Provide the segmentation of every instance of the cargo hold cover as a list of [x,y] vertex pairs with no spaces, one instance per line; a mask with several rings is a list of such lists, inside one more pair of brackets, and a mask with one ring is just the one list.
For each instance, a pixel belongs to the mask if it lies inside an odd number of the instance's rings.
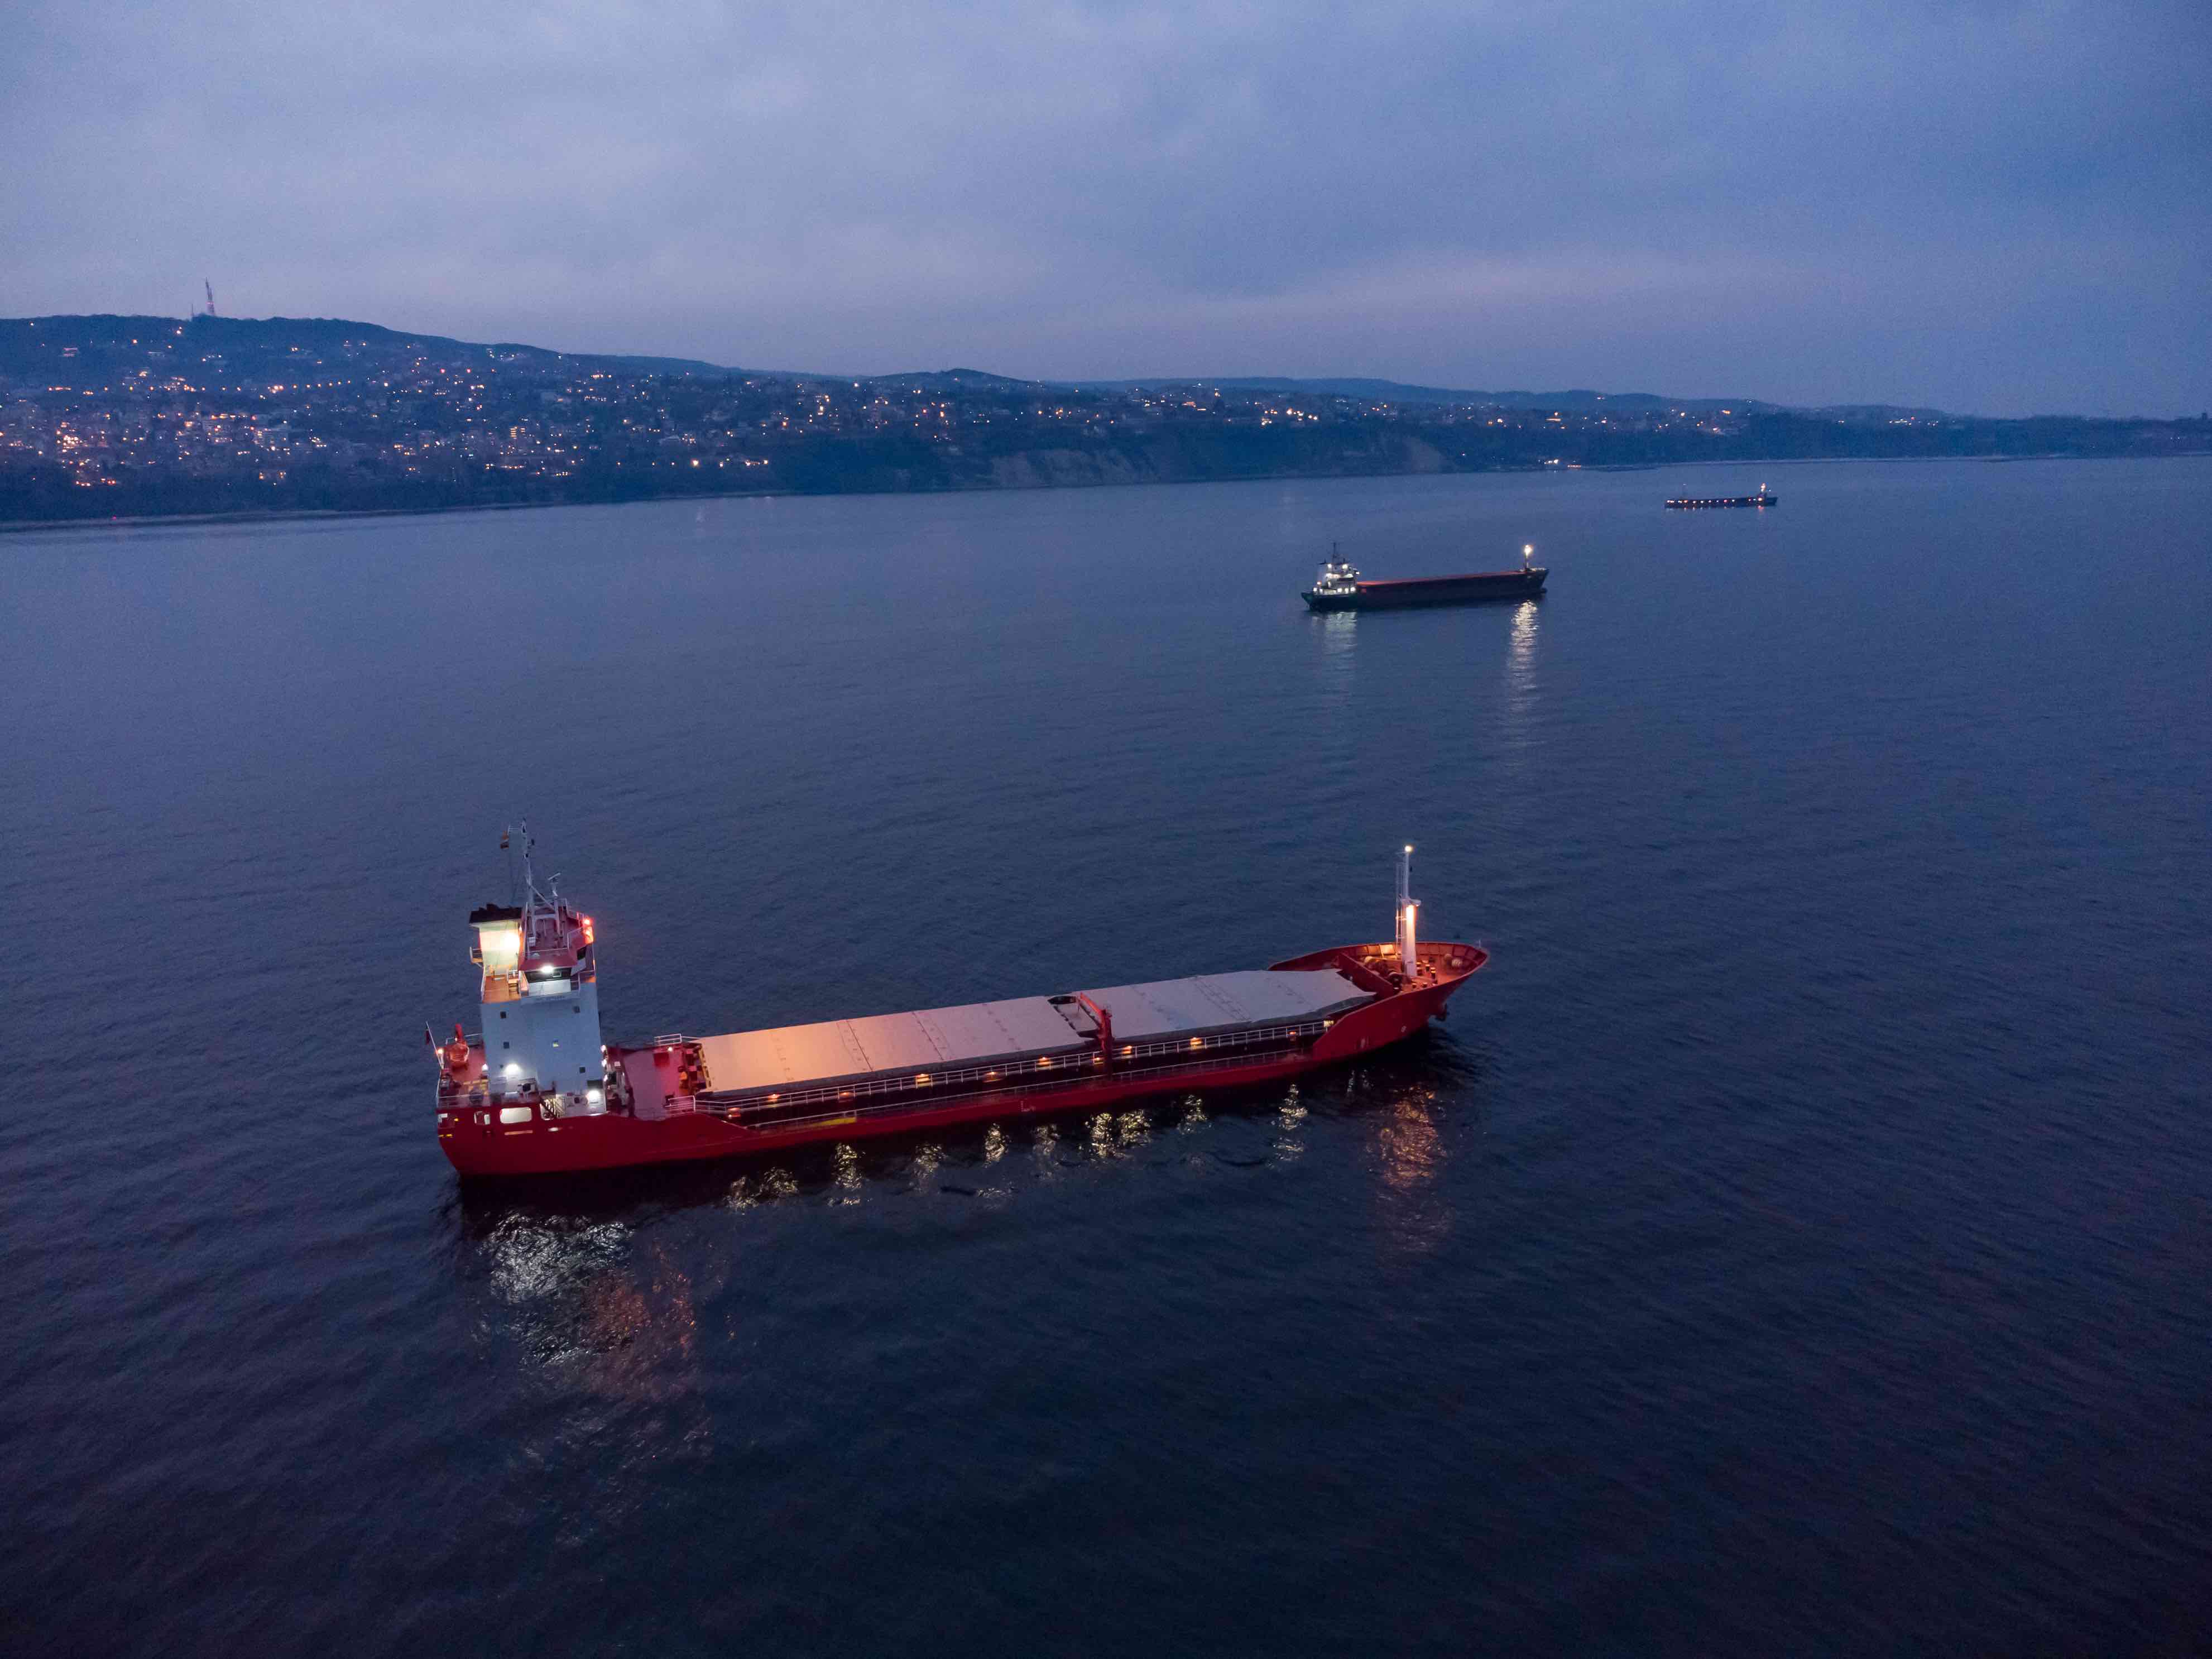
[[[1095,1041],[1048,997],[1032,997],[727,1034],[699,1039],[708,1093],[721,1094],[808,1086],[889,1073],[922,1073],[1038,1055],[1095,1052]],[[1336,970],[1246,971],[1104,988],[1082,994],[1108,1010],[1117,1043],[1325,1018],[1372,1000]]]
[[1014,1056],[1089,1050],[1092,1046],[1048,998],[1036,996],[915,1012],[810,1024],[706,1037],[701,1042],[709,1091],[719,1093],[816,1084],[880,1073],[970,1066]]
[[1334,969],[1316,970],[1248,970],[1095,989],[1082,994],[1107,1010],[1117,1043],[1213,1031],[1244,1025],[1291,1023],[1329,1017],[1373,1000]]

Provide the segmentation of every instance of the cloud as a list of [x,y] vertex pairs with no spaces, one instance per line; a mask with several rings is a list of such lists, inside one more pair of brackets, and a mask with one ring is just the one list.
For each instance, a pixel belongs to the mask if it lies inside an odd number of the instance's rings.
[[178,310],[205,274],[237,312],[343,314],[465,335],[858,370],[957,361],[1044,375],[1249,371],[1375,373],[1456,384],[1590,384],[1809,399],[1897,399],[1993,409],[2201,407],[2212,334],[2185,280],[2212,249],[2212,115],[2193,79],[2212,56],[2212,16],[2201,5],[1923,4],[1250,4],[713,5],[674,3],[313,8],[38,5],[15,13],[0,74],[0,134],[11,153],[0,277],[16,310]]

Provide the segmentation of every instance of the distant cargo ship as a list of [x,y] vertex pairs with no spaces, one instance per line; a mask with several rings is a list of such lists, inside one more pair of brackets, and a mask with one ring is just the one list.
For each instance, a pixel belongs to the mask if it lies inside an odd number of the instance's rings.
[[1391,580],[1364,580],[1354,566],[1340,557],[1334,544],[1329,559],[1323,563],[1313,587],[1301,596],[1315,612],[1442,605],[1534,597],[1543,590],[1548,569],[1533,565],[1533,545],[1524,545],[1522,568],[1499,572]]
[[1663,504],[1667,508],[1681,509],[1742,507],[1766,507],[1777,504],[1778,497],[1770,493],[1763,483],[1756,495],[1732,497],[1708,498],[1685,497],[1667,499]]
[[425,1029],[439,1066],[434,1109],[440,1147],[462,1176],[544,1175],[734,1156],[998,1118],[1097,1109],[1157,1093],[1272,1083],[1398,1042],[1423,1029],[1489,955],[1478,945],[1417,939],[1418,903],[1410,897],[1410,845],[1399,858],[1395,941],[1337,945],[1253,969],[700,1037],[665,1034],[636,1048],[602,1043],[599,1018],[595,922],[531,875],[526,841],[520,905],[483,905],[471,913],[483,1029],[441,1043]]

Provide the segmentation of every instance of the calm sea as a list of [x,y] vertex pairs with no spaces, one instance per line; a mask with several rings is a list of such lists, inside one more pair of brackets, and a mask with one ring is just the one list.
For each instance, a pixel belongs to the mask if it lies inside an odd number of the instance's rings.
[[[735,501],[460,516],[16,535],[0,542],[0,1006],[9,1085],[0,1130],[0,1632],[22,1654],[396,1655],[2186,1652],[2212,1641],[2212,462],[1794,465],[1771,513],[1663,514],[1663,495],[1748,490],[1758,470],[1285,483],[918,498]],[[423,1024],[474,1023],[466,911],[507,891],[499,826],[519,817],[599,931],[608,1035],[713,1030],[1249,966],[1389,931],[1393,848],[1411,839],[1427,933],[1486,942],[1495,958],[1425,1043],[1286,1090],[489,1196],[460,1190],[434,1144]],[[1529,540],[1554,574],[1540,604],[1317,619],[1295,597],[1334,540],[1374,576],[1502,567]]]

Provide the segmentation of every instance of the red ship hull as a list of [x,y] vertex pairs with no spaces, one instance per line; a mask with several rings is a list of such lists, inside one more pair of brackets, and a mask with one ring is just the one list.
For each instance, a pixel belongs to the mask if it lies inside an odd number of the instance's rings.
[[1294,1047],[1243,1057],[1117,1073],[1106,1055],[1078,1079],[936,1098],[913,1098],[791,1122],[747,1123],[743,1113],[695,1109],[658,1119],[625,1111],[555,1117],[536,1109],[520,1123],[471,1102],[440,1103],[439,1144],[463,1176],[489,1178],[575,1173],[649,1164],[758,1156],[809,1144],[916,1133],[993,1120],[1088,1112],[1163,1093],[1240,1087],[1278,1082],[1402,1042],[1439,1015],[1462,982],[1487,962],[1487,952],[1474,945],[1425,942],[1419,946],[1420,974],[1411,982],[1377,977],[1374,965],[1392,946],[1375,945],[1336,947],[1271,965],[1274,971],[1340,967],[1381,983],[1383,994],[1334,1019],[1316,1037]]

